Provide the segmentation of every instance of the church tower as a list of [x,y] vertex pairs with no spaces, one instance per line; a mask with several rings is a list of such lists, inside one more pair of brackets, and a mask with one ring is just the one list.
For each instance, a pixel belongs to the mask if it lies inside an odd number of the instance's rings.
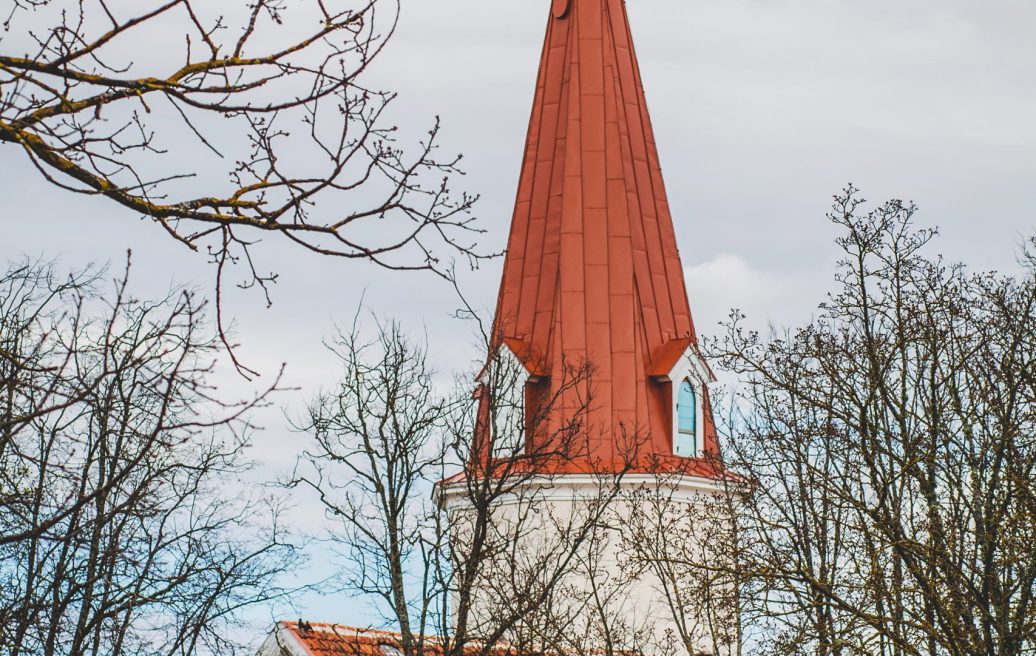
[[[461,470],[435,484],[436,511],[415,522],[409,511],[394,517],[410,555],[402,572],[373,572],[371,577],[392,576],[393,590],[409,590],[410,564],[418,560],[418,602],[407,608],[411,631],[434,626],[444,634],[418,636],[421,653],[489,653],[503,656],[589,654],[728,656],[738,651],[736,582],[727,574],[734,527],[729,518],[731,490],[743,481],[723,470],[707,387],[714,377],[699,350],[657,150],[623,0],[548,0],[551,4],[486,364],[477,381],[478,416],[443,448],[459,457]],[[310,622],[280,622],[260,649],[260,656],[335,654],[402,654],[407,647],[403,633]],[[422,480],[431,473],[398,472],[386,467],[387,475],[405,481]],[[452,627],[437,624],[445,612]]]
[[[530,462],[529,467],[543,469],[543,506],[573,514],[592,477],[619,474],[626,491],[665,489],[667,500],[687,508],[724,494],[717,442],[707,387],[714,377],[699,352],[660,163],[623,0],[552,0],[494,321],[491,347],[521,365],[525,411],[532,416],[545,398],[555,401],[546,429],[530,429],[515,452],[534,453],[576,414],[586,442],[563,457]],[[645,570],[614,603],[630,618],[629,626],[645,627],[656,645],[676,637],[695,652],[716,653],[716,646],[706,631],[680,635],[671,605],[672,591]],[[600,560],[617,571],[585,575],[612,579],[622,565],[621,535],[614,535]],[[667,530],[685,531],[690,541],[703,530],[678,506]],[[459,486],[445,481],[443,500],[462,515],[466,502]],[[563,520],[552,519],[533,531],[535,539],[548,543]],[[587,379],[568,386],[573,363],[589,363]],[[582,581],[572,589],[591,589],[593,581]]]

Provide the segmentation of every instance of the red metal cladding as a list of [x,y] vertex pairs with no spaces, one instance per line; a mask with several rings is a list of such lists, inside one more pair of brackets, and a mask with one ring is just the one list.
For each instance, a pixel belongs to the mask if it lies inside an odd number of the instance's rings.
[[[548,377],[555,390],[563,382],[566,366],[585,361],[595,370],[588,385],[577,385],[562,397],[555,422],[571,420],[567,413],[579,412],[588,436],[588,449],[564,468],[581,471],[619,468],[628,460],[631,442],[639,443],[634,470],[689,470],[700,475],[720,474],[706,459],[691,460],[673,457],[671,384],[658,379],[659,367],[672,362],[696,341],[670,212],[623,0],[553,0],[542,56],[495,319],[497,345],[509,344],[529,370]],[[715,431],[705,397],[705,453],[716,452]],[[580,410],[589,395],[589,409]]]

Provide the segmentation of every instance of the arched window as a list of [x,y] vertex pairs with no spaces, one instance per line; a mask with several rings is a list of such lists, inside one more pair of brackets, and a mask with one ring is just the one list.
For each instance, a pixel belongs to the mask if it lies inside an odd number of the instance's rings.
[[675,450],[677,455],[690,456],[696,456],[698,451],[697,436],[697,400],[694,388],[689,379],[684,379],[680,384],[677,399],[677,427],[675,439]]

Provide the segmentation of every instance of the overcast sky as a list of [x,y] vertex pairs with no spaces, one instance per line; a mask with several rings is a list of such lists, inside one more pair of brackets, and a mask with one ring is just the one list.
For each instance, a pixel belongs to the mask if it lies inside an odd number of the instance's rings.
[[[936,250],[978,268],[1012,269],[1020,242],[1036,228],[1036,3],[1020,0],[629,0],[628,7],[699,334],[710,334],[732,306],[741,307],[757,324],[804,322],[829,286],[834,265],[833,230],[823,217],[832,195],[852,180],[873,202],[895,197],[917,201],[922,225],[942,228]],[[505,244],[549,2],[545,0],[404,0],[400,31],[373,72],[379,86],[400,92],[395,118],[405,127],[425,128],[437,113],[443,119],[442,148],[464,153],[465,188],[483,194],[476,211],[484,225],[486,250],[500,250]],[[456,304],[450,288],[430,277],[385,272],[371,266],[325,259],[281,245],[261,252],[281,274],[268,311],[257,295],[234,295],[232,307],[245,361],[269,376],[285,361],[290,383],[309,388],[333,380],[335,373],[319,342],[339,324],[349,322],[362,295],[371,311],[400,319],[416,333],[427,333],[435,361],[444,372],[467,364],[474,355],[472,333],[449,316]],[[69,266],[90,261],[120,263],[127,248],[134,249],[136,290],[145,295],[177,282],[211,288],[213,268],[155,228],[106,201],[77,198],[43,183],[17,147],[1,146],[0,258],[43,254]],[[287,432],[278,414],[271,413],[256,453],[272,464],[290,463],[300,438]],[[493,307],[500,271],[499,259],[464,279],[467,292],[480,306]],[[319,620],[352,621],[324,610]],[[284,397],[290,413],[302,395]]]

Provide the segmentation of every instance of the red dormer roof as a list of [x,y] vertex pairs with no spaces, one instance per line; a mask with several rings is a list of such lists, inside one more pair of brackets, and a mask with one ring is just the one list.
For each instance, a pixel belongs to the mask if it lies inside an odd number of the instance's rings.
[[[635,431],[645,441],[640,455],[666,459],[672,454],[669,383],[651,377],[685,352],[698,352],[674,229],[623,0],[554,0],[548,23],[494,324],[499,343],[519,345],[514,354],[532,369],[557,380],[566,364],[587,360],[594,368],[589,430],[598,435],[587,457],[603,467],[622,461],[617,436]],[[715,434],[710,413],[706,413],[706,450],[714,450]]]

